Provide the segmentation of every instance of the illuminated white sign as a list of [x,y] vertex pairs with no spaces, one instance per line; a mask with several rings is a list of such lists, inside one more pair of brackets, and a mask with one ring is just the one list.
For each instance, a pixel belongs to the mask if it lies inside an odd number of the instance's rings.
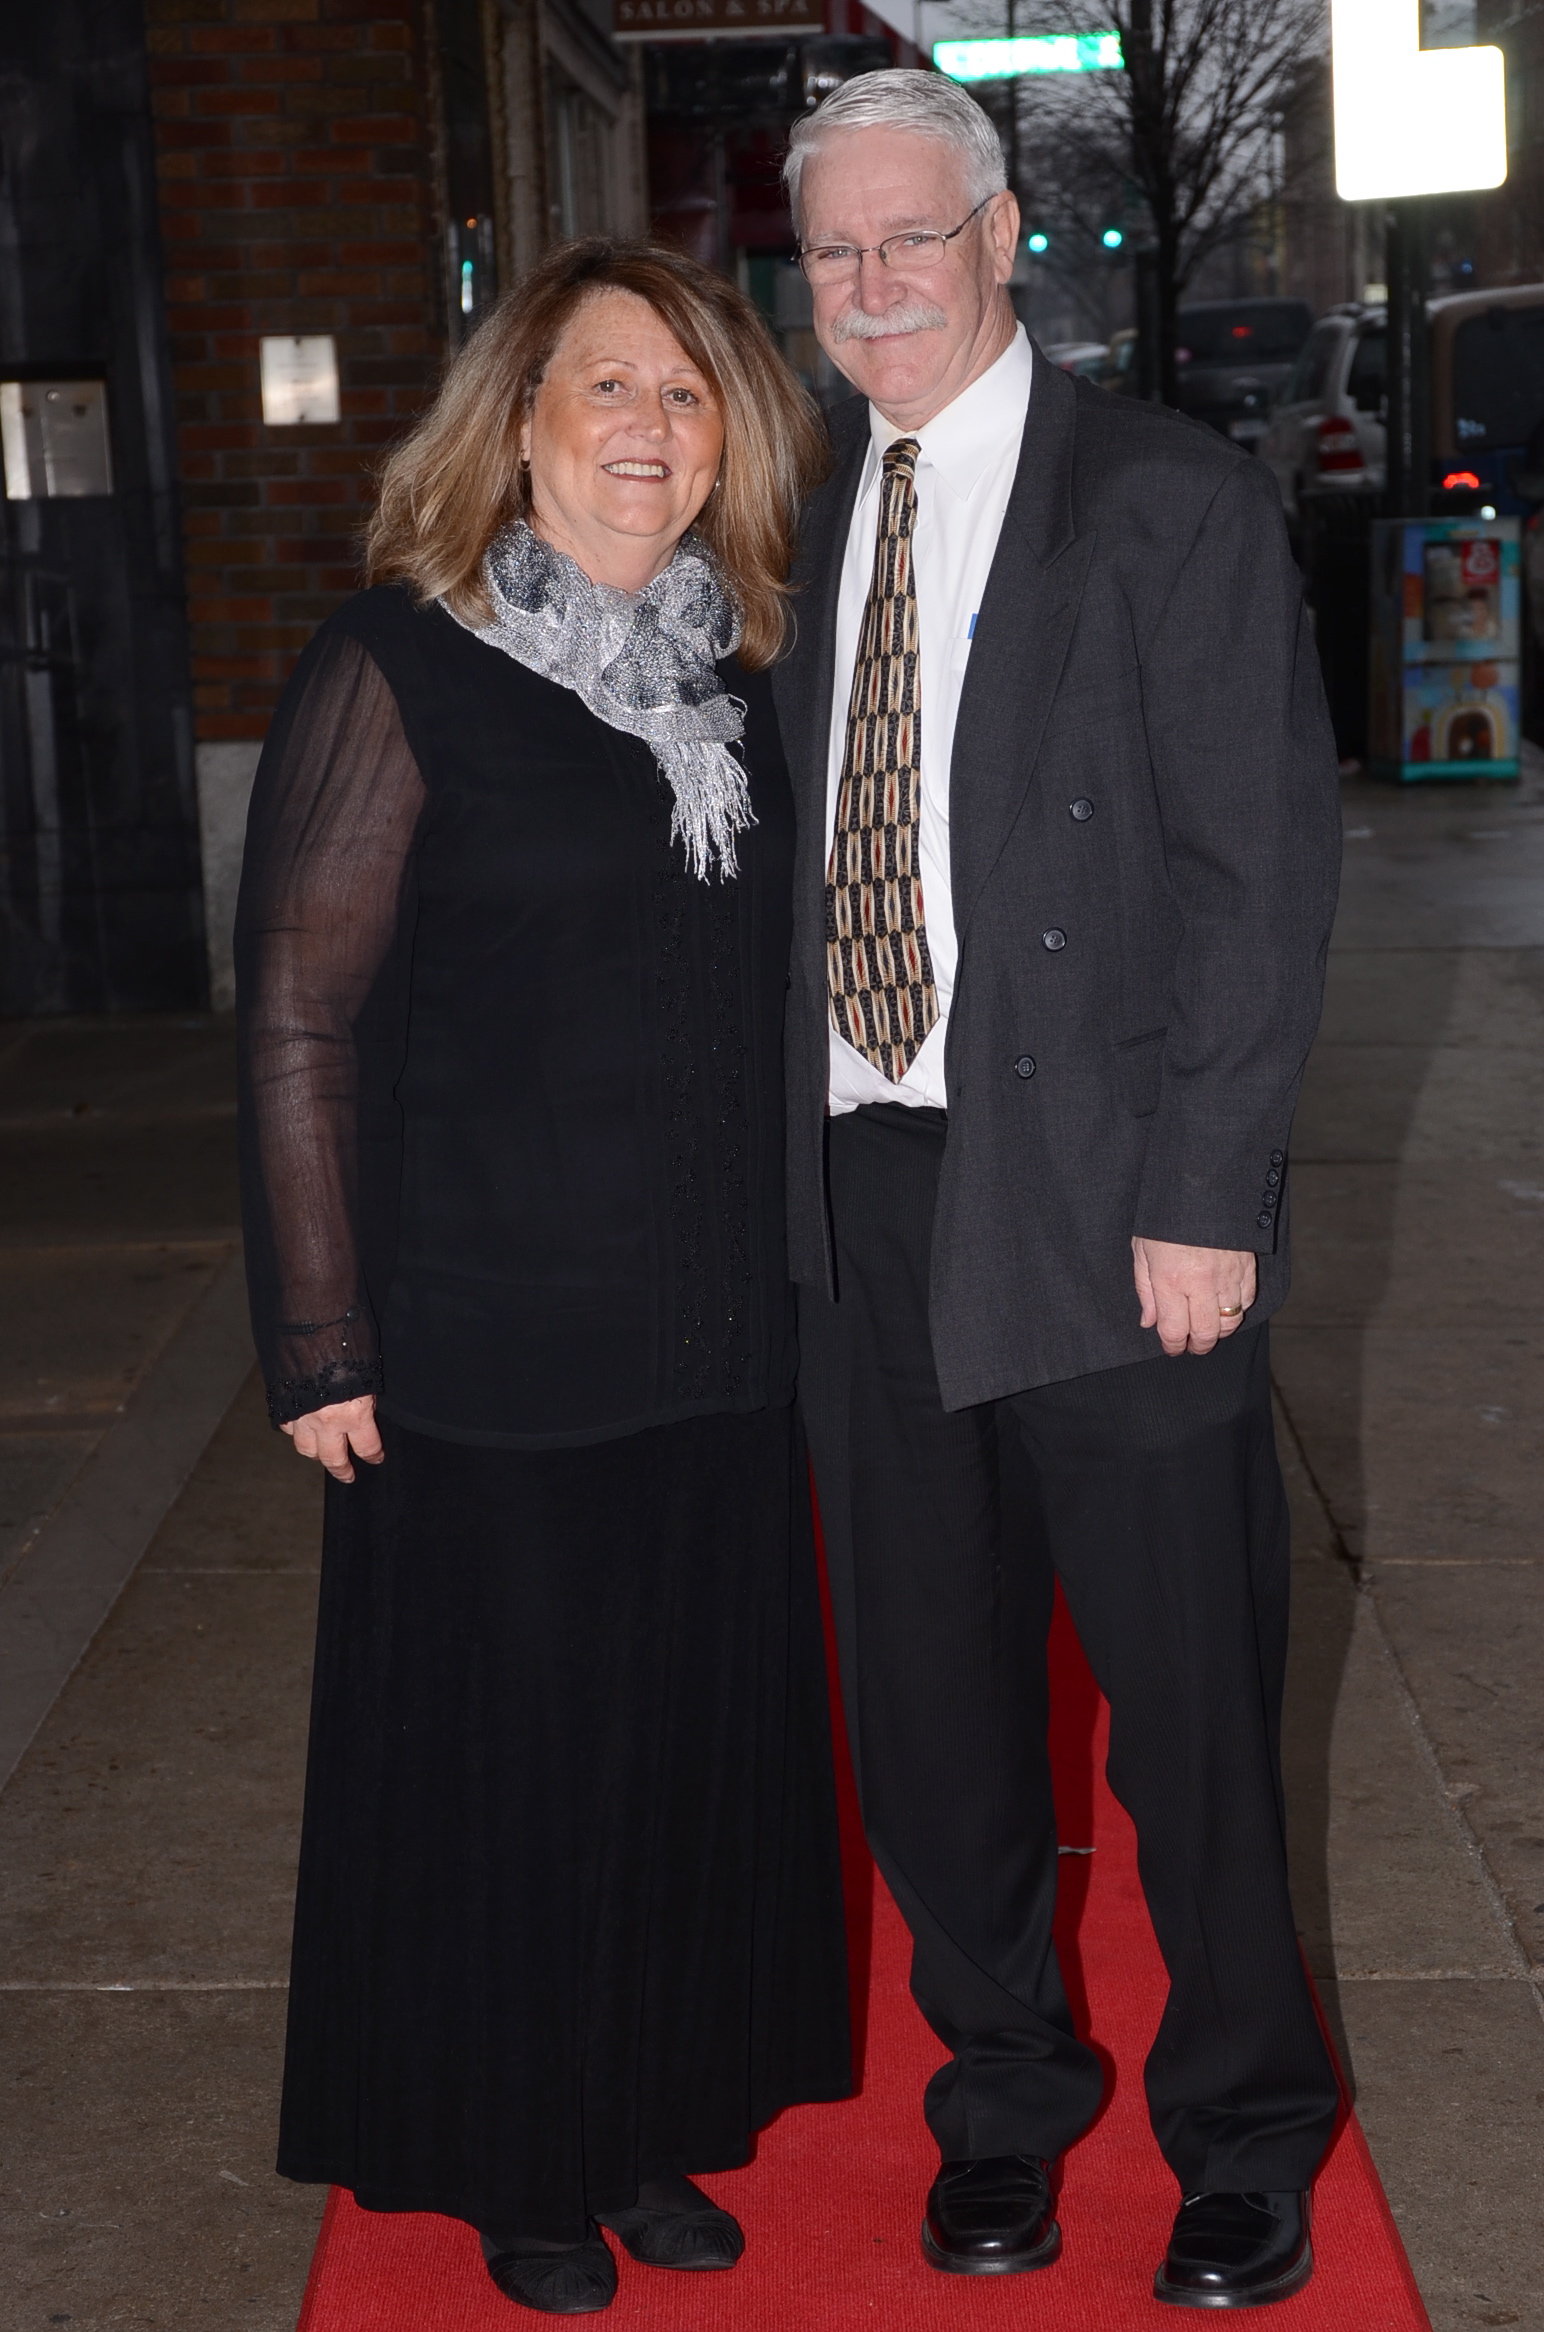
[[268,427],[337,423],[340,418],[339,382],[335,339],[329,335],[263,337],[260,341],[260,366],[263,421]]
[[8,500],[85,497],[110,494],[113,485],[104,381],[0,381],[0,451],[3,455],[5,494]]
[[1346,200],[1389,199],[1490,188],[1505,182],[1507,166],[1503,53],[1494,46],[1424,50],[1420,47],[1420,0],[1331,0],[1337,191]]
[[1034,74],[1119,69],[1124,65],[1118,32],[1107,32],[938,42],[932,52],[934,67],[947,76],[965,82]]

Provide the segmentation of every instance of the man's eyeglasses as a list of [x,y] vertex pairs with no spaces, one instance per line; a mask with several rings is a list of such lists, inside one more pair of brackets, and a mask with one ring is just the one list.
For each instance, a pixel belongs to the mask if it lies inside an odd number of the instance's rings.
[[940,263],[947,247],[996,197],[989,194],[953,231],[915,229],[889,236],[874,246],[859,247],[837,242],[801,248],[797,259],[808,280],[816,286],[839,285],[858,279],[862,257],[874,251],[883,265],[899,274],[922,273]]

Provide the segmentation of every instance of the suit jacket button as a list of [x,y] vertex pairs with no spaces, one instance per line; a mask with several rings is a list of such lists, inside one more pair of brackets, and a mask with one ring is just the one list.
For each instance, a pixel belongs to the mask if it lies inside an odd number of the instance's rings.
[[1274,1218],[1270,1212],[1262,1212],[1257,1217],[1257,1225],[1262,1230],[1269,1230],[1273,1228]]
[[1280,1167],[1284,1162],[1284,1152],[1275,1149],[1270,1155],[1270,1164],[1274,1167]]
[[1018,1057],[1014,1064],[1016,1074],[1022,1079],[1027,1080],[1033,1077],[1036,1072],[1036,1062],[1033,1056],[1025,1054]]
[[1069,804],[1069,813],[1076,822],[1085,822],[1093,817],[1095,806],[1091,800],[1085,797],[1080,797]]
[[1273,1190],[1279,1185],[1281,1178],[1280,1171],[1274,1168],[1267,1173],[1265,1179],[1267,1187]]
[[1054,926],[1042,933],[1042,945],[1048,952],[1057,952],[1066,947],[1067,939],[1066,932]]

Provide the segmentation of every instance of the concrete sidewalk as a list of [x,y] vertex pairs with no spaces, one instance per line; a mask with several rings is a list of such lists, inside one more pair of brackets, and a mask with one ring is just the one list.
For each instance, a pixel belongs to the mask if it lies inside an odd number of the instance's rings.
[[1311,1065],[1291,1155],[1297,1282],[1274,1339],[1276,1372],[1295,1478],[1298,1589],[1289,1772],[1298,1915],[1357,2089],[1359,2110],[1435,2324],[1544,2326],[1544,1701],[1544,1598],[1536,1508],[1544,1478],[1544,757],[1531,753],[1522,786],[1347,787],[1345,879],[1323,1028]]
[[[271,2173],[318,1530],[319,1485],[269,1433],[250,1377],[227,1408],[221,1369],[239,1375],[229,1027],[206,1021],[16,1026],[0,1033],[0,1725],[17,1676],[47,1711],[0,1795],[0,2043],[9,2107],[0,2125],[0,2327],[292,2332],[322,2199]],[[1544,764],[1519,787],[1348,788],[1347,878],[1324,1033],[1311,1066],[1291,1167],[1299,1284],[1275,1336],[1283,1444],[1295,1509],[1298,1592],[1287,1747],[1299,1917],[1380,2168],[1438,2332],[1494,2324],[1544,2332],[1544,2028],[1539,1988],[1544,1949],[1544,1599],[1530,1506],[1541,1472],[1544,1226]]]
[[171,2332],[292,2332],[323,2198],[272,2174],[318,1544],[320,1487],[270,1435],[241,1317],[230,1025],[205,1021],[41,1024],[0,1034],[0,1759],[43,1719],[0,1797],[0,2325],[8,2332],[68,2323],[77,2332],[148,2326]]

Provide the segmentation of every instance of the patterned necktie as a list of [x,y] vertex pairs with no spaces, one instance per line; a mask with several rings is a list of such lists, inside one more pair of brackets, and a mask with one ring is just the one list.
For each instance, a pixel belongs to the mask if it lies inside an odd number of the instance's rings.
[[832,1026],[893,1083],[899,1083],[939,1015],[925,928],[918,849],[921,739],[918,610],[912,576],[911,545],[916,516],[914,472],[918,442],[904,437],[884,451],[873,574],[860,628],[827,889],[828,980]]

